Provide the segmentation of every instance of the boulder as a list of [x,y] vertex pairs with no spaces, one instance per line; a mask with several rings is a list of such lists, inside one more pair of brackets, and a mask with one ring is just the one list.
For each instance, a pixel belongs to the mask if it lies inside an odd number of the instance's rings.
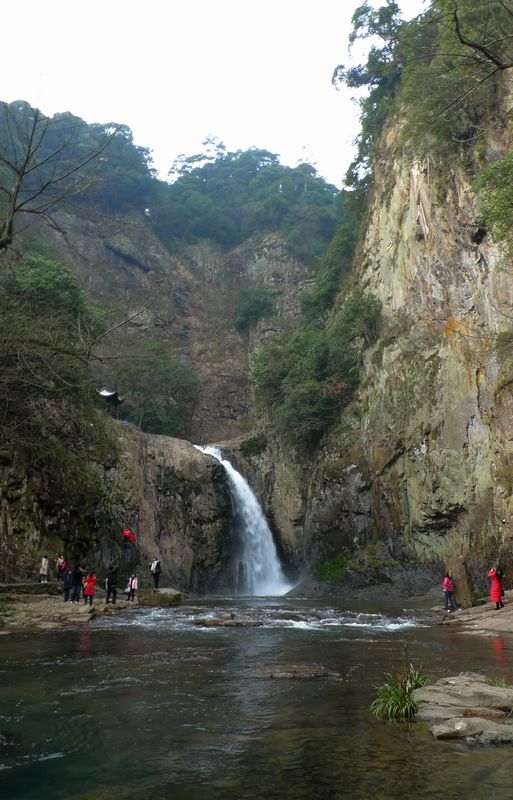
[[161,589],[140,589],[137,594],[139,606],[162,607],[175,607],[180,605],[182,601],[182,596],[180,592],[171,588],[165,588]]
[[[464,739],[473,738],[482,735],[491,736],[492,732],[494,736],[502,736],[502,741],[513,742],[513,725],[501,725],[491,720],[478,717],[463,718],[457,717],[458,718],[448,720],[441,725],[433,725],[431,732],[436,739]],[[490,737],[489,741],[495,740]]]

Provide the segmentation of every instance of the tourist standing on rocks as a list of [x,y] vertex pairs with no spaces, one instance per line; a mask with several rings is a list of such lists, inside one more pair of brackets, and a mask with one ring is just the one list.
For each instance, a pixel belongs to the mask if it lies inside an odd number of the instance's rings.
[[80,599],[84,576],[84,572],[78,563],[74,568],[72,574],[72,594],[71,599],[72,603],[79,603]]
[[106,587],[107,591],[106,600],[107,605],[112,597],[112,603],[116,603],[117,592],[118,572],[117,568],[112,565],[110,565],[106,580]]
[[57,579],[62,580],[67,569],[67,562],[62,554],[57,558],[56,563]]
[[[448,570],[445,575],[443,582],[444,606],[444,610],[449,613],[459,610],[454,595],[454,582],[452,576],[452,570]],[[448,607],[450,603],[451,608]]]
[[48,556],[44,555],[41,560],[41,563],[39,573],[39,583],[48,583],[49,573],[49,563]]
[[131,554],[132,546],[136,540],[135,534],[128,527],[123,530],[123,543],[124,559],[127,563],[131,561]]
[[135,593],[138,588],[138,579],[135,573],[130,576],[126,589],[127,599],[128,600],[134,601],[135,597]]
[[97,580],[93,570],[89,570],[86,575],[83,581],[83,586],[84,602],[87,606],[88,600],[91,607],[93,604],[93,598],[94,598]]
[[70,591],[73,585],[73,574],[71,569],[67,569],[63,574],[62,581],[63,579],[64,602],[69,601],[70,595]]
[[491,580],[490,597],[490,601],[496,603],[496,610],[499,610],[505,606],[502,600],[503,593],[502,580],[504,574],[502,568],[498,565],[494,565],[487,574],[487,578]]
[[150,568],[150,572],[153,578],[154,584],[154,588],[157,589],[159,588],[159,584],[161,569],[160,561],[155,558],[151,563]]

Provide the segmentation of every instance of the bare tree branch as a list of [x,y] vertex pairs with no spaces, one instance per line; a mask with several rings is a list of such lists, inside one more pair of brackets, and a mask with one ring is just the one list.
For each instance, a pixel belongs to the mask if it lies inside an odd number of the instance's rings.
[[[0,177],[0,191],[7,199],[5,207],[0,217],[0,252],[4,252],[12,245],[15,233],[15,222],[21,213],[41,215],[57,204],[81,192],[86,188],[82,182],[74,180],[75,176],[98,158],[120,130],[116,127],[99,143],[82,156],[73,155],[73,146],[80,133],[77,120],[73,119],[71,125],[64,127],[56,120],[52,126],[52,119],[46,117],[37,109],[24,108],[21,112],[2,102],[0,106],[1,117],[7,137],[10,152],[0,152],[0,164],[4,165],[9,175]],[[16,114],[32,114],[28,125],[22,131],[20,121]],[[61,138],[45,153],[45,146],[52,144],[51,137],[55,134]]]

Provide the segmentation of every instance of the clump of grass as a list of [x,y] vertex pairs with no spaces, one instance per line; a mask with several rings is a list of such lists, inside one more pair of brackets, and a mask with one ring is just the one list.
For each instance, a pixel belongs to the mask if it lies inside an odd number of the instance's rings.
[[405,646],[403,656],[403,663],[399,671],[394,675],[386,673],[387,680],[381,686],[377,686],[377,695],[370,707],[372,712],[381,719],[396,720],[411,720],[416,716],[417,705],[412,696],[413,690],[422,686],[427,682],[427,676],[415,668],[408,655],[407,647]]
[[484,680],[488,685],[498,687],[504,688],[508,688],[509,684],[504,677],[488,677]]

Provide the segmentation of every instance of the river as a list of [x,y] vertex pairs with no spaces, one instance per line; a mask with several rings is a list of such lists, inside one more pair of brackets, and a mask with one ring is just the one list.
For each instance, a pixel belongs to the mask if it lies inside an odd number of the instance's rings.
[[[449,626],[438,626],[436,614],[413,603],[388,607],[292,599],[216,598],[168,610],[133,610],[96,621],[87,627],[0,637],[0,796],[4,800],[301,800],[443,798],[447,800],[508,799],[513,795],[511,748],[435,742],[424,723],[392,724],[375,719],[368,710],[376,685],[400,664],[404,641],[412,658],[432,679],[469,669],[512,680],[512,640],[459,635]],[[203,628],[196,622],[222,614],[260,624],[253,627]],[[300,668],[327,667],[329,676],[313,678],[272,678],[269,673]]]

